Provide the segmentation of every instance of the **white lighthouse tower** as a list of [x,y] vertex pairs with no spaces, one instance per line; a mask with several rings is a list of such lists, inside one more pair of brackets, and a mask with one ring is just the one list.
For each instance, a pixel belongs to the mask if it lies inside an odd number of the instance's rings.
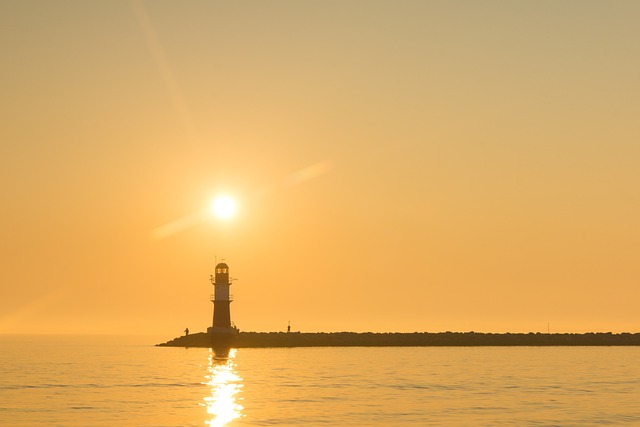
[[212,326],[207,329],[207,333],[218,336],[214,337],[214,341],[224,341],[223,337],[237,334],[237,329],[232,326],[230,315],[230,304],[232,300],[232,296],[230,292],[229,266],[225,263],[218,263],[215,268],[215,274],[211,276],[211,282],[214,287],[214,292],[210,298],[214,305]]

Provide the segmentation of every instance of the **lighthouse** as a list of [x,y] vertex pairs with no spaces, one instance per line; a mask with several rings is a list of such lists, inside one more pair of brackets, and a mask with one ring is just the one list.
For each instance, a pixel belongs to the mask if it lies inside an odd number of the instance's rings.
[[232,300],[230,289],[229,266],[225,263],[218,263],[215,268],[215,274],[210,277],[211,282],[214,287],[214,292],[210,298],[214,305],[212,326],[207,329],[208,333],[217,335],[236,334],[238,330],[232,324],[230,314],[230,304]]

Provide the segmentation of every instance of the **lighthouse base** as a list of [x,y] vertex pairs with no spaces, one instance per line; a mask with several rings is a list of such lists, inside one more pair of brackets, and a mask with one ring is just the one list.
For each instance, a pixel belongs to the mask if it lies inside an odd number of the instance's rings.
[[235,344],[238,333],[238,329],[234,328],[220,327],[214,327],[216,326],[207,328],[207,335],[209,336],[212,349],[213,348],[231,348]]

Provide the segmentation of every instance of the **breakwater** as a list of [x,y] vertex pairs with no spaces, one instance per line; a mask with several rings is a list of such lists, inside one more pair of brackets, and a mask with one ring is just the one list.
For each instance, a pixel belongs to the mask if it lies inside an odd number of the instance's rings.
[[[552,334],[536,333],[498,333],[450,332],[430,333],[426,332],[406,333],[366,333],[344,332],[321,333],[241,332],[235,338],[232,346],[236,348],[299,347],[392,346],[640,346],[640,333],[585,333],[581,334],[565,333]],[[158,344],[158,346],[187,347],[201,347],[208,348],[216,345],[215,338],[206,333],[195,333]]]

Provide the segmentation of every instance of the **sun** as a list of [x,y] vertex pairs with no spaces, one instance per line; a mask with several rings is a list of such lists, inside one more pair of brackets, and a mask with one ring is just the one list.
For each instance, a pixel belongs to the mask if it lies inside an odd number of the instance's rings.
[[216,216],[223,219],[227,219],[233,216],[236,210],[236,205],[235,201],[231,198],[225,195],[222,195],[215,198],[211,204],[210,208],[212,213]]

